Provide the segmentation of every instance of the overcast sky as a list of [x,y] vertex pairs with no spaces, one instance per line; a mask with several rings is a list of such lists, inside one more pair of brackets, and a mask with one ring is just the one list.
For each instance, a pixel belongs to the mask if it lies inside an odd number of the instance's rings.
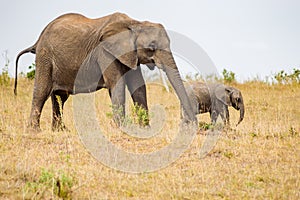
[[[287,71],[300,67],[300,0],[217,0],[213,1],[191,0],[77,0],[34,1],[30,0],[23,1],[11,0],[2,0],[0,15],[0,53],[7,51],[10,62],[9,74],[13,75],[15,58],[18,52],[34,44],[44,27],[52,20],[60,15],[70,12],[80,13],[92,18],[101,17],[114,12],[123,12],[133,18],[141,21],[146,20],[162,23],[166,29],[179,33],[193,41],[203,49],[214,64],[220,73],[224,67],[236,73],[238,79],[246,79],[257,76],[263,77],[283,69]],[[35,60],[33,55],[28,54],[21,57],[19,68],[23,71]],[[176,55],[176,60],[181,64],[177,65],[182,72],[194,71],[186,67]],[[1,54],[0,59],[0,67],[4,66],[5,60]]]

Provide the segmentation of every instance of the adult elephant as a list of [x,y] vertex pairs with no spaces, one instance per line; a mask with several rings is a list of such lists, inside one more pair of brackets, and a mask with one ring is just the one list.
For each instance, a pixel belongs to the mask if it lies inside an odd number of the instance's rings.
[[233,87],[228,86],[221,84],[214,83],[208,84],[201,82],[194,81],[196,82],[185,83],[185,87],[191,102],[194,114],[199,114],[209,112],[210,114],[211,120],[213,124],[216,123],[218,116],[220,115],[225,125],[230,125],[228,106],[233,106],[236,110],[240,110],[240,116],[237,126],[243,120],[245,111],[243,99],[241,92],[237,89]]
[[113,106],[120,114],[115,114],[116,121],[121,121],[118,119],[124,115],[125,93],[125,85],[127,85],[132,97],[133,101],[147,109],[146,89],[139,65],[146,64],[151,70],[156,66],[165,71],[186,113],[188,120],[195,121],[196,117],[194,115],[177,67],[170,49],[170,41],[164,27],[160,24],[137,21],[121,13],[115,13],[104,17],[95,19],[91,19],[79,14],[66,14],[59,17],[48,24],[42,32],[37,41],[34,45],[20,52],[17,57],[16,64],[15,95],[17,84],[17,74],[18,60],[22,54],[30,52],[36,54],[36,70],[32,104],[29,126],[36,130],[40,130],[40,118],[43,106],[48,97],[51,96],[53,113],[52,126],[53,130],[59,130],[64,128],[62,121],[62,112],[63,106],[70,94],[85,93],[105,88],[109,89],[109,92]]

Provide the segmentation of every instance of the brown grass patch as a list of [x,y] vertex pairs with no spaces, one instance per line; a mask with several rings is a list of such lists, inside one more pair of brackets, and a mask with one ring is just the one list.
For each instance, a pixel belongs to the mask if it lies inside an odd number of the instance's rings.
[[[65,198],[84,199],[210,199],[222,198],[229,199],[300,199],[300,108],[300,85],[277,85],[271,86],[260,83],[250,83],[236,85],[243,93],[246,108],[245,119],[239,126],[223,132],[215,148],[203,159],[198,159],[198,153],[206,134],[198,134],[191,146],[176,162],[161,170],[151,173],[133,174],[117,171],[101,164],[88,153],[78,137],[73,120],[72,97],[67,101],[64,112],[64,121],[70,132],[51,132],[51,103],[49,99],[44,108],[41,120],[42,133],[33,133],[27,132],[26,125],[29,115],[31,103],[33,85],[32,81],[21,79],[19,85],[19,93],[16,98],[13,94],[12,83],[8,86],[0,86],[0,199],[20,199],[24,198],[49,199]],[[117,129],[109,115],[111,111],[109,98],[105,89],[96,93],[96,105],[99,122],[105,134],[113,143],[131,152],[150,152],[169,144],[178,130],[179,116],[179,103],[177,97],[171,93],[166,93],[162,87],[154,85],[148,85],[149,106],[159,103],[165,106],[167,114],[166,123],[161,134],[149,139],[139,139],[130,137]],[[232,125],[238,121],[239,114],[236,110],[230,109]],[[209,122],[209,115],[201,115],[199,120]]]

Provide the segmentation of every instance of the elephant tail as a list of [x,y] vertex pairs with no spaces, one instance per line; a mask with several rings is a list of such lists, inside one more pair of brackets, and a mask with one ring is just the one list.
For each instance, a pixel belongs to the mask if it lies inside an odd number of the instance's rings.
[[35,54],[36,52],[36,44],[32,46],[21,51],[17,56],[16,60],[15,73],[15,79],[14,90],[14,94],[17,95],[17,80],[18,70],[17,72],[18,68],[18,63],[19,59],[23,54],[27,53],[31,53]]

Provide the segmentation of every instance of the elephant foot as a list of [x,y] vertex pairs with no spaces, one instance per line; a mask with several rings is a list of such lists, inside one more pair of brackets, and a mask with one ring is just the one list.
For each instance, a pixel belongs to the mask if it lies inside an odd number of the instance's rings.
[[59,132],[63,131],[70,132],[70,130],[64,125],[62,126],[56,127],[52,127],[52,131],[55,132]]
[[27,126],[26,131],[29,132],[38,133],[42,131],[39,125],[39,123],[31,121],[30,121],[28,125]]
[[26,129],[26,132],[31,133],[40,133],[42,131],[40,127],[38,126],[34,126],[28,125]]
[[65,126],[61,126],[59,127],[52,127],[52,131],[55,132],[64,132],[62,131],[70,132],[70,130]]
[[63,124],[65,123],[62,122],[58,123],[53,123],[52,126],[52,131],[55,132],[67,131],[67,132],[71,131]]

